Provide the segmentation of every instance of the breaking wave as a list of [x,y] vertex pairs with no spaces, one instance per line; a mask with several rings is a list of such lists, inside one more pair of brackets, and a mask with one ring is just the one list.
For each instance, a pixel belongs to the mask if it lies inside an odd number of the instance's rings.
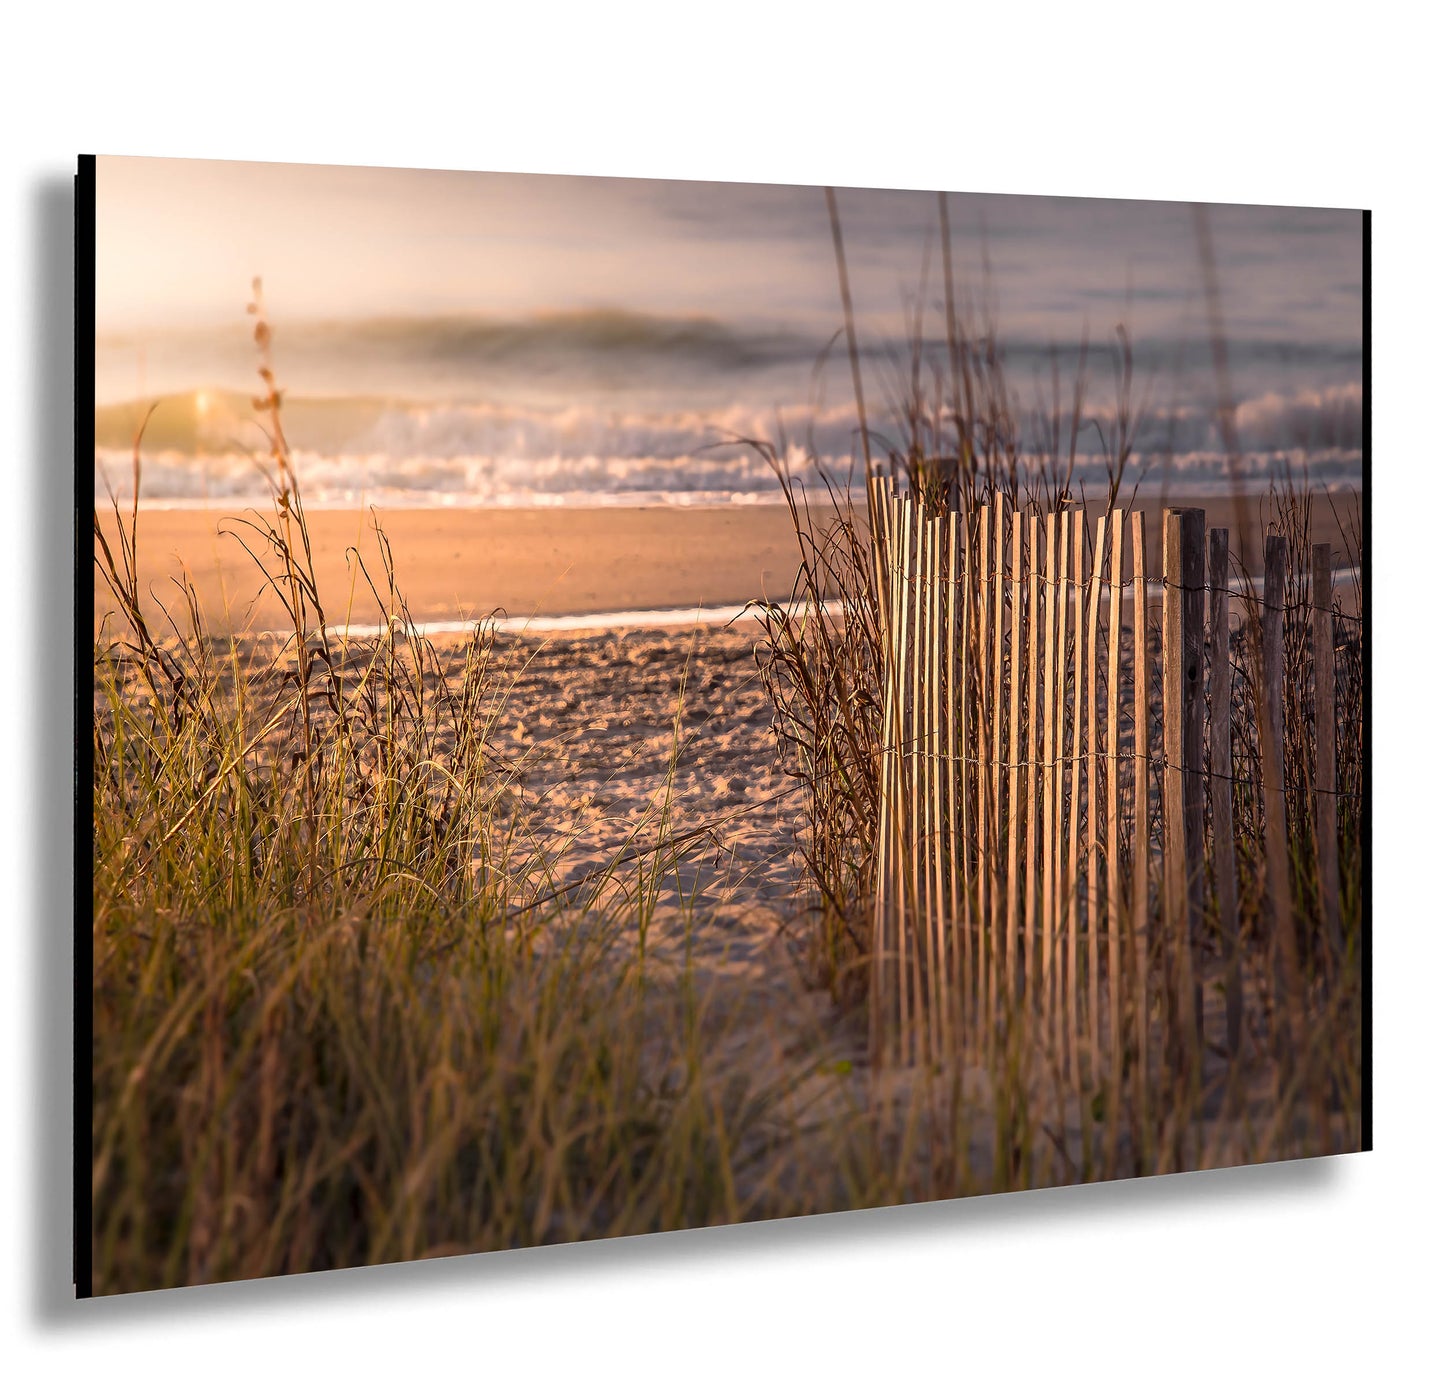
[[[777,500],[773,468],[748,442],[787,439],[786,469],[796,478],[821,482],[810,458],[836,483],[845,483],[856,459],[856,424],[852,408],[793,405],[767,413],[739,402],[716,411],[659,412],[613,409],[587,404],[525,409],[486,403],[425,402],[351,397],[287,400],[286,423],[303,490],[312,504],[477,505],[720,503]],[[252,502],[265,498],[266,441],[247,397],[205,390],[162,399],[150,417],[143,440],[141,496],[149,503]],[[1262,484],[1283,471],[1305,468],[1319,486],[1360,483],[1365,420],[1360,385],[1349,383],[1285,394],[1267,393],[1243,401],[1235,412],[1245,481]],[[1206,408],[1187,407],[1145,414],[1137,431],[1134,472],[1156,480],[1165,474],[1194,490],[1228,489],[1230,480],[1218,417]],[[133,441],[144,414],[137,403],[96,410],[96,495],[104,499],[110,482],[129,481]],[[1083,432],[1075,475],[1086,491],[1107,479],[1099,432]],[[1103,403],[1086,414],[1107,427],[1110,407]],[[878,421],[872,435],[886,449],[889,426]]]

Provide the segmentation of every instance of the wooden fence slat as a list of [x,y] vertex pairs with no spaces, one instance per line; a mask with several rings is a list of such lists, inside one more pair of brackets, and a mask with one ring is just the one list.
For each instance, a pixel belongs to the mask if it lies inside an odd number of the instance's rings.
[[1066,513],[1060,517],[1060,547],[1058,625],[1059,629],[1056,651],[1056,692],[1054,697],[1056,734],[1055,843],[1056,864],[1055,881],[1055,925],[1052,931],[1055,944],[1055,993],[1054,1019],[1061,1032],[1064,1050],[1071,1048],[1071,1032],[1066,1018],[1067,992],[1071,979],[1067,959],[1066,933],[1070,888],[1067,876],[1070,855],[1066,823],[1069,769],[1067,686],[1069,671],[1069,645],[1070,583],[1072,572],[1071,515]]
[[[880,627],[880,641],[883,652],[883,718],[878,805],[878,826],[875,847],[875,887],[869,1001],[869,1053],[874,1064],[882,1064],[887,1031],[883,1011],[887,989],[885,973],[891,868],[889,848],[892,837],[891,795],[893,728],[893,679],[898,667],[892,649],[891,608],[886,604],[891,592],[885,580],[891,546],[886,503],[879,501],[874,541],[875,554],[881,550],[885,561],[875,571],[876,595],[884,624]],[[870,492],[877,494],[877,481],[870,478]]]
[[929,993],[935,1062],[942,1058],[947,1044],[948,998],[946,994],[946,928],[944,874],[945,861],[943,807],[944,775],[943,708],[943,569],[942,564],[943,520],[937,516],[929,521],[929,572],[931,592],[929,656],[931,784],[932,790],[932,835],[930,856],[933,874],[932,960]]
[[1022,791],[1022,702],[1025,680],[1021,667],[1023,663],[1023,630],[1027,589],[1023,558],[1024,514],[1015,511],[1012,520],[1010,583],[1012,604],[1009,668],[1009,708],[1008,833],[1006,915],[1004,920],[1006,993],[1011,1001],[1018,997],[1020,980],[1019,909],[1019,854],[1024,814]]
[[1149,888],[1151,832],[1150,825],[1150,710],[1151,662],[1147,606],[1147,546],[1144,512],[1131,513],[1133,580],[1133,752],[1134,801],[1131,904],[1135,968],[1133,992],[1138,1067],[1136,1073],[1136,1110],[1141,1126],[1144,1121],[1149,1060],[1149,989],[1151,957],[1148,934],[1150,909]]
[[1120,687],[1124,520],[1123,510],[1114,509],[1110,515],[1109,582],[1109,628],[1107,652],[1106,735],[1106,786],[1102,820],[1106,882],[1105,888],[1108,947],[1107,963],[1109,1043],[1108,1150],[1106,1173],[1112,1175],[1119,1132],[1124,1068],[1123,1007],[1124,1001],[1121,956],[1122,898],[1119,825],[1120,821],[1120,710],[1122,699]]
[[1065,1033],[1072,1079],[1076,1088],[1080,1085],[1080,981],[1083,962],[1080,931],[1080,894],[1082,819],[1084,800],[1083,742],[1086,725],[1084,708],[1085,690],[1085,623],[1087,564],[1085,556],[1086,528],[1085,511],[1072,512],[1073,551],[1070,578],[1073,585],[1071,599],[1072,635],[1065,647],[1066,659],[1072,645],[1073,698],[1072,761],[1065,769],[1069,801],[1067,814],[1065,892],[1067,904],[1066,998]]
[[893,871],[894,875],[893,920],[888,974],[892,990],[895,1045],[894,1058],[900,1060],[906,1055],[909,1030],[905,962],[905,935],[908,904],[906,769],[906,670],[909,659],[907,626],[909,595],[907,584],[908,532],[907,502],[895,496],[893,507],[893,566],[891,574],[895,636],[894,653],[899,664],[894,684],[894,753],[891,809],[893,818]]
[[890,1012],[893,1061],[902,1061],[906,1043],[906,989],[903,971],[903,938],[906,915],[906,816],[905,793],[906,734],[905,687],[908,658],[906,640],[907,587],[906,582],[907,533],[906,500],[894,496],[892,592],[896,671],[891,688],[894,693],[894,776],[891,805],[893,824],[893,876],[892,929],[889,941],[888,978],[893,998]]
[[910,687],[910,843],[912,885],[909,929],[908,960],[914,1039],[910,1057],[916,1061],[926,1053],[926,1025],[924,1021],[923,984],[926,890],[923,779],[925,766],[922,754],[925,714],[923,683],[926,641],[924,567],[924,523],[922,502],[915,502],[910,512],[911,528],[910,548],[912,611],[910,634],[912,660],[909,667]]
[[972,750],[976,772],[977,896],[978,912],[974,973],[975,994],[974,1021],[975,1034],[982,1044],[984,1016],[988,998],[988,943],[990,920],[991,855],[995,829],[990,801],[989,761],[992,728],[989,629],[991,615],[990,576],[994,567],[990,510],[986,504],[977,510],[978,548],[975,580],[978,588],[977,622],[974,632],[974,652],[978,679],[975,709],[978,718],[976,743]]
[[1055,953],[1057,1001],[1056,1022],[1060,1029],[1061,1043],[1066,1052],[1072,1049],[1071,1017],[1067,1016],[1067,995],[1073,981],[1068,963],[1067,927],[1071,888],[1068,871],[1072,851],[1069,846],[1067,818],[1070,787],[1068,685],[1070,670],[1070,620],[1072,595],[1073,539],[1072,513],[1066,513],[1060,520],[1059,634],[1056,658],[1056,724],[1057,732],[1056,765],[1056,902]]
[[1042,808],[1043,913],[1040,934],[1042,998],[1048,1022],[1052,1023],[1055,1000],[1055,935],[1057,924],[1057,854],[1056,792],[1058,776],[1056,763],[1058,639],[1057,635],[1060,515],[1052,512],[1046,519],[1046,570],[1045,593],[1044,680],[1042,700],[1043,791]]
[[937,591],[932,582],[933,564],[930,523],[926,510],[920,510],[919,569],[921,593],[920,630],[920,663],[916,666],[919,712],[919,764],[922,777],[920,792],[919,860],[921,871],[920,912],[917,949],[924,1023],[923,1052],[931,1062],[936,1058],[937,1016],[933,996],[933,953],[936,912],[934,881],[932,795],[936,789],[933,770],[933,707],[932,678],[934,657],[933,612]]
[[[973,871],[974,824],[977,816],[973,810],[969,767],[965,765],[959,773],[960,846],[963,880],[963,936],[959,961],[962,996],[960,1024],[971,1026],[976,993],[973,975],[973,941],[976,934],[975,899],[976,880]],[[972,638],[975,622],[973,577],[976,556],[972,533],[972,511],[966,508],[960,514],[959,526],[962,555],[960,584],[962,616],[959,650],[960,703],[959,712],[961,757],[966,758],[975,751],[976,733],[971,724],[971,681],[970,662]]]
[[889,906],[885,910],[888,926],[882,966],[886,999],[882,1021],[888,1037],[888,1057],[891,1062],[897,1055],[897,991],[899,908],[902,872],[901,865],[902,837],[898,796],[901,785],[898,769],[901,758],[902,716],[899,704],[902,667],[899,572],[901,564],[901,503],[896,496],[889,496],[889,579],[891,655],[895,668],[889,679],[889,700],[892,707],[889,747],[890,778],[886,786],[887,811],[890,827],[888,844]]
[[1107,516],[1101,515],[1097,522],[1083,654],[1085,681],[1085,714],[1084,749],[1087,771],[1087,834],[1084,846],[1086,901],[1085,935],[1088,949],[1088,1023],[1091,1072],[1098,1076],[1101,1039],[1100,1014],[1102,990],[1100,968],[1102,933],[1100,910],[1100,867],[1102,812],[1098,734],[1098,701],[1097,644],[1100,602],[1107,545]]
[[931,618],[933,591],[930,582],[929,522],[926,509],[920,501],[918,514],[917,571],[919,593],[918,634],[918,658],[913,671],[917,712],[916,747],[919,777],[917,798],[917,827],[915,831],[919,877],[915,923],[915,949],[920,1016],[920,1054],[926,1060],[932,1060],[935,1017],[930,996],[934,906],[932,872],[932,803],[930,799],[932,769],[930,680],[931,666]]
[[[1006,503],[1003,493],[995,495],[993,540],[994,556],[991,589],[994,600],[992,624],[992,791],[993,813],[991,857],[989,861],[993,934],[990,939],[988,1004],[991,1025],[1002,996],[1006,926],[1002,875],[1000,860],[1005,844],[1004,776],[1005,716],[1003,695],[1006,588]],[[990,1031],[985,1044],[991,1046],[995,1037]]]
[[1209,578],[1211,607],[1210,712],[1210,780],[1211,822],[1216,889],[1223,949],[1225,955],[1226,1041],[1231,1058],[1238,1053],[1241,1041],[1243,1006],[1241,949],[1239,939],[1238,892],[1233,814],[1232,691],[1229,609],[1229,530],[1222,528],[1210,529]]
[[900,788],[899,795],[901,851],[897,949],[898,971],[900,1059],[904,1062],[910,1061],[913,1053],[911,999],[910,939],[909,935],[915,887],[912,869],[913,829],[912,792],[915,784],[910,778],[913,715],[909,676],[916,659],[912,633],[915,602],[911,579],[912,571],[914,506],[910,497],[905,496],[902,505],[898,589],[900,597],[900,714],[902,727],[900,751]]
[[1024,596],[1026,612],[1028,691],[1027,696],[1027,756],[1024,770],[1027,789],[1027,812],[1024,903],[1024,970],[1027,1004],[1037,1004],[1037,948],[1039,832],[1039,794],[1040,774],[1038,766],[1041,740],[1039,702],[1041,660],[1039,571],[1041,538],[1040,517],[1032,511],[1029,515],[1029,535]]
[[948,959],[945,969],[945,983],[939,991],[949,998],[949,1020],[952,1031],[951,1051],[957,1051],[960,1046],[956,1021],[959,1004],[958,958],[957,943],[961,933],[960,897],[963,874],[963,854],[959,839],[959,725],[961,720],[958,652],[959,554],[958,512],[951,509],[947,517],[946,552],[948,573],[946,649],[948,712],[946,736],[949,867],[949,918]]
[[1203,640],[1204,511],[1196,509],[1171,509],[1166,513],[1164,533],[1165,620],[1164,632],[1165,821],[1166,902],[1174,962],[1172,978],[1176,1013],[1173,1031],[1190,1067],[1197,1063],[1202,1015],[1192,957],[1202,921],[1204,784],[1203,779],[1204,689]]
[[1321,899],[1321,921],[1326,943],[1338,955],[1343,952],[1340,912],[1335,702],[1336,694],[1333,607],[1332,550],[1327,542],[1312,546],[1312,620],[1315,699],[1315,819]]

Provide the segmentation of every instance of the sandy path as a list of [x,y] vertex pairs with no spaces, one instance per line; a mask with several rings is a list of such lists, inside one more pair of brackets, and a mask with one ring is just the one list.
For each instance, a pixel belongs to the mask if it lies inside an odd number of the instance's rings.
[[[645,937],[649,975],[657,979],[664,1016],[679,1003],[664,990],[687,969],[711,1053],[732,1072],[745,1069],[757,1083],[783,1080],[805,1063],[865,1059],[862,1017],[841,1014],[825,994],[806,983],[789,948],[810,917],[806,892],[800,893],[796,837],[807,818],[803,792],[783,767],[771,725],[772,711],[754,659],[755,625],[499,639],[499,658],[512,686],[496,748],[521,767],[530,806],[529,820],[564,891],[558,902],[620,931],[616,953],[631,958],[640,950],[636,910],[640,870],[652,862],[617,857],[650,849],[662,836],[707,829],[709,834],[664,863]],[[587,877],[611,866],[616,872],[601,881]]]
[[661,907],[679,907],[693,895],[787,902],[797,877],[792,861],[793,835],[805,812],[796,782],[783,771],[771,727],[771,709],[754,661],[755,626],[639,631],[498,640],[499,657],[510,687],[506,718],[496,737],[500,753],[523,770],[536,825],[548,844],[561,882],[577,880],[623,851],[639,851],[655,844],[659,836],[715,826],[715,832],[677,864],[660,896]]

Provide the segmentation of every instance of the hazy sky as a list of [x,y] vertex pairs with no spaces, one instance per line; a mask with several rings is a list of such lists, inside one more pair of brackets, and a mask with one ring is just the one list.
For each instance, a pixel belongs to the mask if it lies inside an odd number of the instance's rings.
[[[526,316],[537,312],[602,307],[771,321],[828,332],[839,322],[835,273],[822,191],[812,188],[103,157],[98,163],[98,333],[141,337],[164,328],[239,321],[253,274],[263,274],[272,314],[279,322],[386,314]],[[1186,336],[1200,331],[1198,253],[1189,205],[953,194],[950,207],[960,277],[977,282],[984,229],[1003,323],[1014,334],[1076,337],[1084,321],[1104,334],[1127,310],[1136,335]],[[1360,340],[1361,217],[1352,211],[1223,206],[1211,210],[1231,334],[1352,342]],[[902,294],[916,285],[927,248],[933,298],[938,296],[937,196],[916,192],[842,190],[840,204],[860,313],[896,330]]]
[[[852,449],[853,398],[836,335],[843,323],[830,224],[821,188],[103,157],[98,163],[96,404],[121,407],[104,419],[104,449],[129,453],[141,405],[170,394],[171,436],[151,423],[151,449],[181,449],[187,460],[150,466],[147,489],[172,500],[254,488],[253,470],[210,461],[228,443],[255,438],[243,417],[258,367],[245,309],[253,276],[262,275],[293,442],[311,452],[310,484],[339,498],[530,498],[539,491],[567,499],[636,492],[771,490],[716,444],[766,434],[807,432],[831,462],[846,462]],[[1178,203],[952,194],[947,199],[959,298],[988,296],[1016,397],[1029,405],[1048,393],[1056,369],[1072,381],[1074,348],[1086,331],[1092,352],[1079,371],[1091,416],[1115,401],[1117,365],[1109,353],[1116,324],[1127,323],[1153,442],[1198,455],[1206,477],[1217,396],[1194,207]],[[1328,470],[1357,473],[1362,333],[1362,223],[1358,211],[1216,205],[1207,210],[1222,290],[1231,382],[1251,451],[1306,444],[1331,454]],[[939,199],[932,192],[841,189],[838,198],[872,411],[887,415],[896,399],[905,308],[927,271],[922,332],[932,369],[945,362]]]

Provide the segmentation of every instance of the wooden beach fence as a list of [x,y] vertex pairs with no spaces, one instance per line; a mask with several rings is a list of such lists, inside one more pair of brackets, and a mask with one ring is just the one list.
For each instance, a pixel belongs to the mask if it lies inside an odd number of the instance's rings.
[[[1282,714],[1283,539],[1267,538],[1263,597],[1231,588],[1228,530],[1205,531],[1203,510],[1167,510],[1158,522],[1163,572],[1149,576],[1145,513],[1115,510],[1090,522],[1085,510],[1009,510],[1001,497],[972,508],[931,508],[876,477],[869,482],[884,669],[879,811],[876,831],[870,1034],[876,1062],[903,1063],[993,1051],[1020,1027],[1058,1049],[1074,1083],[1121,1083],[1126,1060],[1146,1069],[1163,1044],[1172,1065],[1190,1071],[1202,1054],[1205,960],[1222,986],[1229,1051],[1240,1047],[1244,1006],[1234,797],[1244,753],[1259,752],[1263,797],[1267,916],[1285,1033],[1300,1033],[1300,970],[1285,837]],[[1332,589],[1329,548],[1312,553],[1311,608],[1317,719],[1314,805],[1324,935],[1337,946],[1340,938],[1336,808]],[[1258,733],[1239,734],[1240,711],[1232,703],[1231,599],[1244,599],[1253,653],[1260,655]]]

